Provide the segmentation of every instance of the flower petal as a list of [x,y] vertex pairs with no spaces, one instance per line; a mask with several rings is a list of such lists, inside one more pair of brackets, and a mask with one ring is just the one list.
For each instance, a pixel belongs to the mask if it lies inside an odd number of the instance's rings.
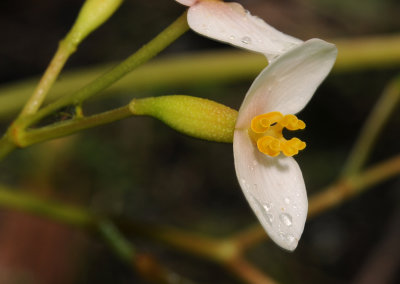
[[253,144],[246,130],[235,130],[233,146],[235,166],[238,179],[243,192],[246,198],[261,224],[264,228],[272,240],[284,249],[291,251],[295,249],[303,231],[308,209],[307,197],[304,183],[301,171],[296,161],[292,158],[281,155],[277,157],[270,157],[259,152]]
[[197,0],[176,0],[177,2],[186,6],[191,6],[197,2]]
[[282,55],[263,70],[252,84],[240,108],[236,128],[247,128],[252,118],[257,115],[274,111],[278,111],[284,114],[294,114],[300,111],[309,101],[318,87],[329,73],[335,61],[337,53],[337,49],[334,45],[319,39],[311,39]]
[[274,58],[301,43],[303,41],[287,35],[277,30],[269,25],[260,18],[253,16],[238,3],[227,3],[220,1],[205,1],[203,0],[190,7],[188,14],[188,24],[193,30],[205,36],[247,49],[265,54],[270,62]]

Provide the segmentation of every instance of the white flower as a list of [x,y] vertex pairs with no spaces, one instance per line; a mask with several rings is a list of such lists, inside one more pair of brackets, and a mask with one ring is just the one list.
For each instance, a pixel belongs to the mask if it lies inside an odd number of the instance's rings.
[[283,128],[290,130],[304,129],[306,124],[294,115],[304,108],[318,87],[330,71],[336,58],[337,50],[335,46],[322,40],[312,39],[305,42],[279,32],[260,19],[245,11],[241,5],[212,0],[176,0],[181,3],[190,6],[188,13],[188,23],[192,29],[206,36],[244,48],[265,54],[270,63],[260,74],[252,84],[240,108],[235,128],[233,144],[235,167],[239,183],[247,200],[262,225],[272,240],[283,248],[291,251],[295,249],[303,231],[308,209],[307,196],[301,170],[292,156],[305,148],[306,144],[297,138],[286,140],[282,133]]
[[305,147],[305,143],[296,138],[287,141],[282,135],[282,127],[291,130],[303,129],[306,125],[294,116],[308,103],[317,88],[331,70],[336,57],[337,51],[335,46],[319,39],[311,39],[282,55],[263,70],[251,86],[240,108],[235,128],[233,144],[235,167],[239,182],[245,196],[260,222],[272,240],[282,247],[291,251],[295,249],[302,233],[307,215],[308,204],[305,187],[301,171],[297,163],[292,157]]

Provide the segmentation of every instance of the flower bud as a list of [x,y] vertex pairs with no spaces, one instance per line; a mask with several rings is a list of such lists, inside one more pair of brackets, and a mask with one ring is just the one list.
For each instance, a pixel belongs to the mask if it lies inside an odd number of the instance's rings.
[[135,99],[131,102],[129,107],[133,114],[138,115],[146,115],[154,117],[162,121],[173,129],[186,134],[190,136],[211,141],[232,143],[235,124],[237,116],[237,111],[223,105],[210,100],[195,97],[180,95],[155,97],[140,99]]
[[81,9],[72,29],[71,29],[66,38],[66,41],[69,41],[72,45],[77,46],[83,39],[107,20],[116,10],[122,2],[122,0],[86,0]]

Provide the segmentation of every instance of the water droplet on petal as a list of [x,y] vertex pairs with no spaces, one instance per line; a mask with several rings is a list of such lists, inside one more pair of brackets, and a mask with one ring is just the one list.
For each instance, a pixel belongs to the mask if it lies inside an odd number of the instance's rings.
[[267,210],[267,212],[271,210],[272,206],[272,204],[270,203],[265,203],[264,202],[263,207],[265,210],[266,212]]
[[247,36],[243,36],[245,37],[242,37],[241,42],[245,44],[250,44],[251,42],[251,38]]
[[287,226],[291,226],[292,224],[292,219],[291,215],[285,213],[281,213],[279,216],[280,221]]
[[236,39],[235,38],[235,36],[234,35],[230,35],[229,39],[232,40]]
[[293,235],[289,234],[287,235],[286,236],[286,240],[290,243],[291,243],[295,241],[295,237]]
[[272,214],[267,213],[265,214],[266,218],[266,219],[270,226],[271,224],[272,226],[273,219],[274,219]]
[[290,204],[290,200],[287,196],[286,198],[285,196],[284,201],[286,204]]

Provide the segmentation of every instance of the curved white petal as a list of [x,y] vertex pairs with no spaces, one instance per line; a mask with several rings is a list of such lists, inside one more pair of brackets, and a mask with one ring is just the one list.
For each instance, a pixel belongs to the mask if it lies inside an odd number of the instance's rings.
[[277,157],[270,157],[261,153],[253,145],[246,130],[236,130],[234,134],[234,140],[233,144],[235,167],[238,179],[243,192],[246,198],[258,219],[272,240],[284,249],[291,251],[295,249],[303,231],[308,209],[307,197],[304,183],[301,171],[296,161],[292,158],[281,155]]
[[313,95],[317,88],[329,73],[335,61],[337,53],[337,49],[334,45],[319,39],[311,39],[282,55],[263,70],[252,84],[240,108],[236,128],[247,128],[250,124],[251,119],[257,115],[274,111],[279,111],[284,114],[294,114],[300,111],[306,105]]
[[197,0],[176,0],[177,2],[186,6],[191,6],[197,2]]
[[269,25],[260,18],[253,16],[238,3],[227,3],[220,1],[201,0],[191,7],[188,12],[188,24],[193,30],[205,36],[247,49],[265,54],[269,61],[273,60],[274,58],[301,43],[303,41],[287,35],[277,30]]

